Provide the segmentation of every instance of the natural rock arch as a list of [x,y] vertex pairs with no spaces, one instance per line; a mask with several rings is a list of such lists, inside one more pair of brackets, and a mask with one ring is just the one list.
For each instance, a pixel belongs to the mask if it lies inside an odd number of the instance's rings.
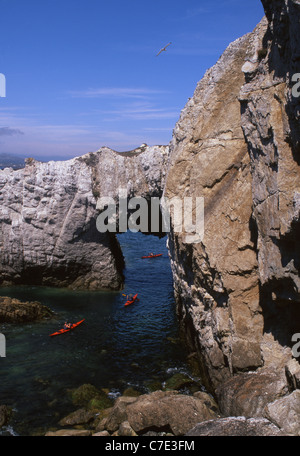
[[45,163],[27,159],[25,168],[15,171],[9,167],[0,172],[0,222],[2,228],[0,234],[0,284],[30,284],[69,287],[73,289],[122,289],[124,259],[118,242],[114,233],[99,233],[96,228],[97,200],[99,196],[110,196],[117,199],[119,188],[126,188],[129,197],[136,195],[146,197],[161,196],[164,183],[168,153],[168,146],[157,146],[149,147],[144,145],[138,149],[122,154],[105,147],[96,152],[66,161],[52,161]]

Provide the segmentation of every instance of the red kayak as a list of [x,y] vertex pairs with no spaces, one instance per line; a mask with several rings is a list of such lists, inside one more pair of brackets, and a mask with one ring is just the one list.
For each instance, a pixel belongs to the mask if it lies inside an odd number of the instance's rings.
[[133,296],[132,300],[125,301],[127,302],[123,305],[126,306],[127,306],[134,303],[137,299],[138,300],[137,298],[138,294],[137,294]]
[[51,336],[49,337],[54,336],[65,333],[75,328],[81,324],[85,319],[84,319],[80,321],[71,325],[71,327],[67,329],[62,329],[50,335]]
[[162,256],[164,254],[157,254],[153,255],[143,256],[141,257],[142,259],[149,258],[153,258]]

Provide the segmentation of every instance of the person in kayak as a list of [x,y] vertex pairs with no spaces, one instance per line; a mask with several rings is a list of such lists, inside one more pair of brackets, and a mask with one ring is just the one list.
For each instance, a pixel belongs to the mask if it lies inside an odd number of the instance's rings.
[[64,327],[64,329],[70,329],[72,325],[70,324],[72,323],[69,323],[65,322]]

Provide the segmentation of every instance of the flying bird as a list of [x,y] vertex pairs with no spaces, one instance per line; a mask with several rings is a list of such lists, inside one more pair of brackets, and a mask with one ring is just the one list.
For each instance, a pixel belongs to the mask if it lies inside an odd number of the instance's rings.
[[161,52],[166,51],[166,48],[171,44],[173,44],[171,42],[169,43],[158,52],[157,57]]

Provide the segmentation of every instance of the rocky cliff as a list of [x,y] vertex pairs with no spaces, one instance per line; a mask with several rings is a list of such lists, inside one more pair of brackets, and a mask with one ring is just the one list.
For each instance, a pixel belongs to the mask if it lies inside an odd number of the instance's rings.
[[96,219],[99,212],[96,207],[99,196],[110,196],[117,199],[119,188],[125,189],[129,196],[135,192],[140,195],[160,196],[164,182],[164,170],[168,152],[168,146],[149,147],[144,144],[140,149],[121,154],[106,148],[68,161],[43,163],[28,158],[25,169],[15,171],[9,167],[0,172],[0,221],[1,225],[0,238],[0,281],[2,285],[24,283],[87,289],[121,289],[123,282],[122,270],[124,263],[122,253],[114,233],[100,233],[96,227]]
[[[260,301],[264,323],[264,341],[262,348],[265,361],[271,361],[278,348],[291,345],[291,335],[299,331],[300,280],[299,275],[300,253],[299,222],[300,200],[300,130],[299,126],[300,98],[293,96],[293,75],[299,71],[300,5],[298,1],[263,1],[269,24],[267,31],[263,38],[260,61],[251,66],[244,65],[245,81],[240,93],[241,111],[241,122],[247,145],[251,162],[252,190],[253,207],[252,212],[256,235],[256,247],[260,287]],[[247,60],[254,62],[256,57],[254,52],[249,50]]]
[[[208,70],[185,107],[175,128],[170,148],[170,157],[165,192],[166,197],[205,197],[205,233],[202,242],[197,244],[185,244],[185,233],[172,232],[168,238],[178,312],[191,347],[197,354],[209,387],[213,390],[236,374],[247,371],[278,368],[282,369],[291,357],[291,335],[299,330],[299,197],[300,183],[299,160],[299,100],[292,96],[291,78],[299,66],[300,6],[298,1],[264,1],[266,18],[250,33],[230,44],[215,66]],[[284,388],[275,394],[283,394]]]
[[[97,200],[102,196],[118,199],[118,189],[126,189],[128,196],[160,197],[163,192],[167,198],[205,197],[205,224],[204,237],[200,243],[188,243],[185,231],[177,232],[172,222],[168,240],[178,314],[188,343],[200,362],[203,381],[216,396],[222,416],[245,417],[228,422],[231,431],[239,424],[239,432],[253,433],[254,422],[245,419],[255,417],[272,432],[270,421],[290,435],[300,435],[299,409],[300,368],[291,351],[293,333],[300,333],[299,291],[300,129],[299,125],[300,99],[293,90],[294,74],[300,72],[300,0],[262,0],[266,15],[253,31],[230,44],[214,67],[208,70],[185,107],[175,128],[170,147],[144,147],[121,155],[107,148],[66,162],[41,163],[28,160],[24,170],[15,171],[8,169],[0,171],[0,283],[33,283],[91,289],[121,288],[123,259],[118,242],[113,234],[101,234],[96,230]],[[225,423],[217,420],[195,431],[218,434]]]
[[227,378],[236,371],[260,366],[262,362],[260,346],[263,329],[263,322],[259,300],[259,279],[252,216],[252,182],[250,157],[241,126],[241,109],[238,95],[245,79],[242,70],[248,49],[252,47],[254,41],[261,42],[268,26],[264,19],[254,32],[239,39],[230,45],[214,67],[207,71],[204,77],[198,84],[194,94],[182,112],[181,117],[174,130],[165,192],[165,196],[196,197],[204,196],[205,202],[205,226],[203,242],[196,244],[184,244],[184,233],[171,234],[169,242],[175,289],[180,317],[183,322],[191,344],[202,357],[202,363],[210,380],[215,385]]

